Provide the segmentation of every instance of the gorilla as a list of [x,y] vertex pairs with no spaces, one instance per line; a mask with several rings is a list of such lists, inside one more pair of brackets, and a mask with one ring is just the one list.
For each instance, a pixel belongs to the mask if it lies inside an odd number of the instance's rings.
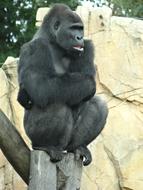
[[105,102],[98,97],[94,95],[96,91],[94,60],[94,50],[92,42],[84,39],[84,27],[80,17],[67,6],[63,4],[55,4],[44,18],[41,26],[34,36],[32,40],[23,45],[21,49],[18,70],[19,89],[18,98],[19,103],[25,108],[24,123],[25,130],[32,142],[33,149],[42,150],[46,151],[49,155],[52,162],[61,161],[64,151],[71,152],[80,155],[83,159],[83,165],[87,165],[91,163],[92,157],[87,145],[93,141],[100,133],[105,126],[108,110]]

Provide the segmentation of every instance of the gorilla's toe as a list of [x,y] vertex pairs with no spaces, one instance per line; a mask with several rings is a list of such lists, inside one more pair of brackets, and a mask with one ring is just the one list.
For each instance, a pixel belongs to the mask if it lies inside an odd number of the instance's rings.
[[86,147],[79,147],[75,152],[75,156],[76,160],[78,160],[82,158],[83,160],[83,165],[85,166],[89,165],[92,161],[92,157],[90,152],[88,148]]
[[46,152],[49,154],[50,158],[50,159],[52,162],[56,162],[61,161],[63,157],[63,153],[61,151],[57,151],[51,150]]

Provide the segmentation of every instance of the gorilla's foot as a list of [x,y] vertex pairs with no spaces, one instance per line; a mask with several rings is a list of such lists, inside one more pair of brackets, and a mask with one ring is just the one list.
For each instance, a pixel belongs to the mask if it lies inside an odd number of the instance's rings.
[[74,151],[76,160],[79,160],[81,157],[83,160],[83,165],[86,166],[90,164],[92,160],[92,157],[90,152],[88,148],[86,147],[80,147]]
[[39,147],[33,146],[33,149],[36,150],[41,150],[46,152],[46,154],[47,152],[50,157],[50,160],[53,162],[57,162],[62,160],[63,156],[63,155],[62,151],[54,150],[50,150],[49,148],[43,147]]
[[63,155],[62,151],[48,150],[49,151],[45,151],[49,154],[50,158],[50,160],[53,162],[57,162],[62,160],[63,156]]

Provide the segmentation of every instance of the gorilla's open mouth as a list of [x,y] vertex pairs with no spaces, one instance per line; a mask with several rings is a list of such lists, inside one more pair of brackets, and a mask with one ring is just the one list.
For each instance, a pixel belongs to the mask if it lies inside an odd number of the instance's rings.
[[83,51],[84,49],[84,47],[82,46],[74,46],[73,48],[78,51]]

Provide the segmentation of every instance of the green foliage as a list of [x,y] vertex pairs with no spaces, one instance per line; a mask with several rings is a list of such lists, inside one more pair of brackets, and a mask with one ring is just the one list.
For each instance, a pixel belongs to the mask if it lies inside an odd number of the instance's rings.
[[78,4],[78,0],[55,0],[54,2],[51,0],[23,0],[25,1],[17,0],[1,0],[0,3],[0,67],[2,62],[4,62],[7,56],[12,56],[16,57],[19,56],[19,52],[21,45],[30,40],[35,32],[36,29],[35,24],[36,13],[38,8],[42,6],[47,7],[53,3],[64,3],[68,5],[72,8],[75,8]]
[[6,59],[7,55],[14,56],[18,56],[19,50],[21,45],[25,42],[30,39],[32,35],[35,30],[35,24],[36,6],[34,5],[34,1],[27,0],[23,1],[18,0],[14,0],[8,1],[10,0],[5,0],[0,2],[0,32],[1,30],[0,37],[0,62],[2,62]]
[[110,7],[113,7],[113,15],[121,16],[134,17],[143,18],[143,0],[107,0],[107,3],[108,1]]

